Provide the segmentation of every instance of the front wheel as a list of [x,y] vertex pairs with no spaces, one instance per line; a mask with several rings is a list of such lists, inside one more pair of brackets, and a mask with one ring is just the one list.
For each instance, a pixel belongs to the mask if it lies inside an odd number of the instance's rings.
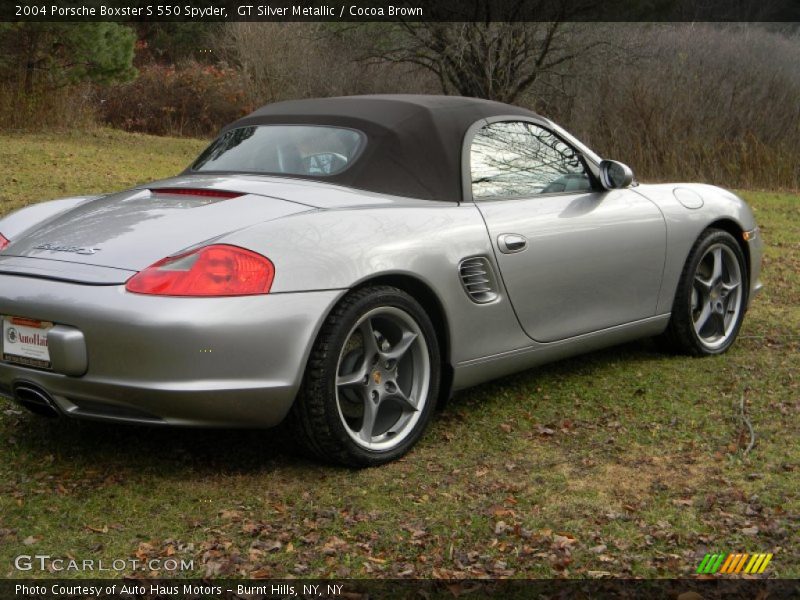
[[376,286],[352,292],[340,302],[325,322],[313,348],[301,390],[293,408],[293,418],[300,443],[317,458],[353,466],[372,466],[391,461],[405,454],[421,436],[429,420],[438,395],[441,369],[439,348],[433,325],[422,307],[410,296],[399,289],[387,286]]
[[734,342],[741,326],[746,307],[748,284],[744,255],[736,240],[728,232],[716,229],[709,229],[702,234],[693,247],[685,265],[678,286],[668,327],[660,340],[668,349],[697,356],[720,354],[726,351]]

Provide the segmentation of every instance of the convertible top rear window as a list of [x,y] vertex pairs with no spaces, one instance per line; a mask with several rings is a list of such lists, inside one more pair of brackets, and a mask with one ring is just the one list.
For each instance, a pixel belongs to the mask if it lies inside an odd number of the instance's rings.
[[239,127],[226,131],[203,152],[191,167],[193,171],[210,172],[233,172],[275,174],[308,177],[322,177],[339,174],[352,165],[360,154],[366,141],[363,133],[352,129],[314,125],[260,125]]

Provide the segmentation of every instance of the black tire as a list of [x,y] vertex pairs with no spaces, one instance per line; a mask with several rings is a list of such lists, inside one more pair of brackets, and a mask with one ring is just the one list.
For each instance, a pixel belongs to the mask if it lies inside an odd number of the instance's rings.
[[[731,234],[723,230],[711,228],[704,231],[692,247],[681,274],[673,304],[671,317],[666,331],[655,339],[658,346],[667,351],[695,356],[705,356],[721,354],[728,350],[738,335],[746,309],[749,286],[747,267],[742,249]],[[698,282],[706,278],[703,272],[713,266],[715,259],[712,255],[717,248],[725,258],[722,262],[735,260],[739,281],[736,296],[729,292],[723,297],[720,285],[724,286],[724,272],[719,279],[722,283],[712,286],[712,291],[706,294],[706,287]],[[719,313],[712,312],[712,318],[719,318],[718,334],[704,336],[696,330],[696,321],[700,323],[704,296],[710,305],[720,304]],[[731,314],[730,320],[725,324],[726,315],[732,307],[736,309],[735,315]],[[736,272],[735,266],[729,271]],[[713,276],[707,279],[712,282]]]
[[[327,318],[313,346],[300,391],[291,411],[291,420],[297,442],[305,453],[324,461],[355,467],[368,467],[387,463],[405,454],[421,437],[430,419],[438,398],[441,374],[440,353],[436,333],[428,315],[416,300],[402,290],[388,286],[375,286],[355,290],[342,299]],[[369,440],[360,439],[353,424],[359,418],[344,414],[352,405],[357,412],[358,402],[364,402],[361,430],[366,430],[366,411],[373,406],[369,404],[370,393],[376,394],[376,389],[397,381],[396,389],[409,384],[401,384],[401,373],[414,372],[405,380],[412,381],[417,390],[425,389],[427,393],[419,394],[417,410],[392,398],[392,394],[386,393],[387,400],[375,400],[375,415],[387,414],[390,422],[399,410],[397,424],[404,422],[404,427],[395,444],[391,427],[376,438],[364,433]],[[416,336],[394,365],[394,371],[379,371],[392,361],[371,362],[362,330],[366,321],[380,354],[374,354],[375,358],[386,356],[404,344],[390,342],[389,335],[395,316],[398,320],[395,336],[412,334]],[[354,372],[366,369],[366,378],[349,388],[341,388],[336,382],[347,376],[339,373],[352,354]],[[363,347],[345,352],[354,339],[360,339]],[[387,444],[387,447],[367,447],[382,436],[387,439],[374,445]],[[378,419],[377,415],[368,431],[374,432]],[[402,326],[407,326],[415,331],[403,332]],[[429,366],[429,376],[425,376],[424,366]],[[427,386],[419,384],[427,379]]]

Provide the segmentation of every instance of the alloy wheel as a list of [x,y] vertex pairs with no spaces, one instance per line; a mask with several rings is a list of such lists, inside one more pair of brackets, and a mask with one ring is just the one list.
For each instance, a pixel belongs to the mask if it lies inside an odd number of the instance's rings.
[[414,429],[421,416],[428,396],[431,374],[431,368],[427,344],[420,327],[411,315],[398,307],[378,307],[361,316],[349,333],[339,355],[336,382],[336,403],[340,418],[348,435],[360,447],[375,451],[389,450],[401,444]]
[[701,343],[711,350],[719,348],[725,344],[734,332],[742,309],[742,274],[739,262],[731,249],[726,244],[718,243],[708,248],[699,263],[694,277],[691,298],[691,307],[694,330]]

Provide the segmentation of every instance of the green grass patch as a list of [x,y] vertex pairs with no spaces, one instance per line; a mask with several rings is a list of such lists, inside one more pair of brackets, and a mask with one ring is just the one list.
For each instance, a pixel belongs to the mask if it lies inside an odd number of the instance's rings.
[[192,139],[159,137],[99,128],[88,131],[72,132],[55,135],[43,133],[29,134],[0,134],[0,215],[32,202],[66,196],[108,193],[143,182],[176,175],[186,168],[208,142]]
[[[13,558],[24,553],[110,561],[176,558],[193,562],[194,569],[181,575],[369,577],[593,577],[602,575],[660,577],[691,576],[706,552],[774,552],[768,576],[800,577],[798,469],[800,465],[800,379],[797,372],[800,335],[800,199],[797,195],[742,192],[755,209],[767,245],[763,276],[765,289],[746,318],[740,340],[726,356],[698,359],[662,355],[646,340],[531,370],[457,395],[437,417],[420,445],[405,459],[378,469],[356,471],[324,466],[296,458],[283,431],[202,431],[119,427],[35,418],[7,403],[0,404],[0,576],[27,577],[51,574],[14,570]],[[44,198],[109,191],[181,171],[204,144],[200,141],[159,138],[99,130],[85,134],[0,136],[0,213]],[[748,436],[738,414],[742,395],[757,436],[755,448],[745,455]],[[69,577],[91,577],[91,572],[61,572]]]

